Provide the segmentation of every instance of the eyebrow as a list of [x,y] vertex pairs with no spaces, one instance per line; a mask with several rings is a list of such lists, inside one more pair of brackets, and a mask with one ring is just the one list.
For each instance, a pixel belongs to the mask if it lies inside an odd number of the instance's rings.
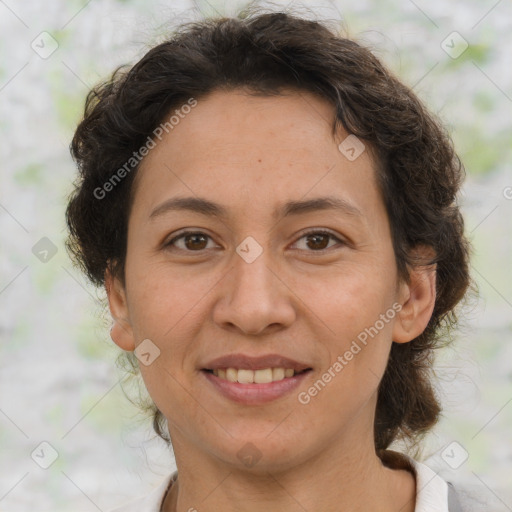
[[[272,213],[275,220],[289,216],[303,214],[318,211],[335,210],[350,216],[361,217],[362,213],[356,206],[343,199],[331,196],[326,196],[307,200],[297,201],[290,201],[279,207]],[[204,198],[196,197],[175,197],[167,200],[155,207],[148,218],[153,219],[172,211],[189,211],[203,215],[223,219],[227,219],[229,215],[228,209],[221,205]]]

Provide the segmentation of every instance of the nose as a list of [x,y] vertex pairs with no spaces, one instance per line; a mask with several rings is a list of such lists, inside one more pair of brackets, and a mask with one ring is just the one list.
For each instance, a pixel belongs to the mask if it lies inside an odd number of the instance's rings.
[[296,310],[294,306],[294,293],[286,284],[285,276],[279,270],[279,266],[272,262],[266,250],[257,259],[249,263],[236,253],[233,256],[233,265],[229,271],[222,280],[217,290],[219,296],[214,309],[213,318],[216,324],[225,329],[236,330],[247,335],[260,335],[266,332],[285,328],[291,325],[296,317]]

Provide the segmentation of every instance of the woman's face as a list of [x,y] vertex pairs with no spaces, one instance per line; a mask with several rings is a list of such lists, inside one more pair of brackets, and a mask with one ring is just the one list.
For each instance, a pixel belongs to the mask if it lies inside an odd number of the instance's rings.
[[[108,296],[118,325],[114,339],[125,350],[138,348],[142,375],[152,399],[167,418],[175,450],[181,446],[210,460],[240,467],[252,460],[261,471],[297,465],[323,452],[373,445],[373,424],[378,384],[384,372],[392,340],[407,341],[414,335],[398,312],[411,296],[409,287],[399,283],[386,211],[376,183],[375,170],[369,152],[349,139],[340,151],[338,146],[348,134],[331,139],[332,108],[327,102],[304,92],[272,97],[252,97],[240,91],[216,92],[199,101],[146,156],[137,175],[135,194],[129,220],[125,289],[116,280]],[[280,370],[258,372],[258,381],[276,377],[279,383],[228,384],[226,378],[206,371],[218,366],[250,369],[250,360],[213,363],[218,358],[234,354],[254,358],[271,354],[292,360],[255,362],[256,368],[292,367],[294,362],[310,370],[287,381]],[[178,197],[213,202],[218,208],[178,208],[165,203]],[[227,372],[243,381],[251,372]],[[192,236],[173,239],[187,230],[197,234]],[[328,197],[337,209],[320,199]]]

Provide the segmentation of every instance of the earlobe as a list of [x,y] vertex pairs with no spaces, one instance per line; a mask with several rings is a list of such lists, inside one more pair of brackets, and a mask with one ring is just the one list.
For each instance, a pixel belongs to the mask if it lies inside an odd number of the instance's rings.
[[135,342],[132,328],[129,319],[125,290],[118,278],[113,277],[108,268],[105,273],[105,287],[108,299],[110,312],[113,320],[113,324],[110,333],[111,339],[122,349],[126,351],[131,351],[135,350]]
[[[400,343],[406,343],[412,340],[418,336],[425,330],[432,315],[434,309],[436,297],[436,264],[414,267],[410,272],[410,278],[409,283],[403,283],[401,292],[402,298],[401,302],[402,308],[398,314],[393,330],[393,341]],[[426,247],[424,250],[432,254],[432,249]]]

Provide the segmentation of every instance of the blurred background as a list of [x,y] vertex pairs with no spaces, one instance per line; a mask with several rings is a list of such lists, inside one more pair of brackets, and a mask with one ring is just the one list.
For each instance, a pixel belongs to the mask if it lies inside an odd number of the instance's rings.
[[[134,63],[177,24],[211,15],[233,15],[248,2],[206,0],[165,2],[134,0],[46,0],[0,0],[0,407],[0,511],[104,511],[148,491],[175,467],[172,455],[152,432],[150,421],[127,400],[120,385],[123,374],[114,364],[119,351],[109,339],[110,321],[102,306],[103,294],[90,286],[66,255],[64,211],[76,170],[67,150],[89,89],[121,63]],[[444,478],[471,487],[477,485],[499,502],[499,510],[512,510],[512,65],[512,7],[508,0],[458,1],[424,0],[273,2],[272,11],[290,9],[309,18],[327,19],[370,48],[444,120],[468,173],[461,200],[468,234],[474,245],[472,268],[481,296],[466,307],[465,321],[453,345],[438,355],[436,373],[444,408],[443,419],[427,439],[421,459]]]

